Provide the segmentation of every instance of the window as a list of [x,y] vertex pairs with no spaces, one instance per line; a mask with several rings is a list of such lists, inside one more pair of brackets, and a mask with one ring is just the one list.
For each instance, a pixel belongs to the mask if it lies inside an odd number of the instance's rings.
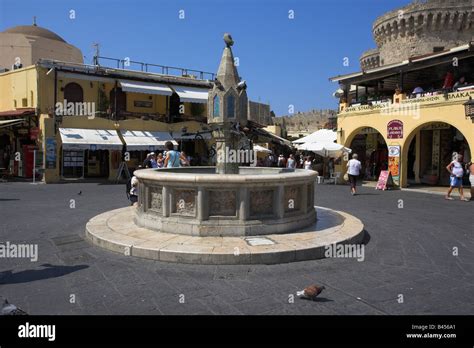
[[226,105],[227,117],[230,118],[235,118],[235,99],[233,95],[229,95],[226,99]]
[[220,101],[218,96],[216,95],[213,99],[213,117],[219,117],[220,115]]
[[34,96],[33,91],[30,91],[30,106],[33,107],[34,107]]
[[83,103],[83,91],[82,87],[78,84],[73,82],[74,83],[69,83],[65,86],[64,91],[64,99],[68,101],[66,102],[71,102],[75,103],[79,102]]
[[28,105],[28,99],[26,98],[22,98],[22,107],[27,107]]

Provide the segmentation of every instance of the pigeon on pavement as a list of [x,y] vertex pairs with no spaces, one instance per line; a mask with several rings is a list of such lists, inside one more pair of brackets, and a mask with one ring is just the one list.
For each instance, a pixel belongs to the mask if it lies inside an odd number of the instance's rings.
[[10,304],[6,298],[0,312],[0,315],[27,315],[27,313],[19,308],[13,304]]
[[325,288],[324,286],[312,285],[310,285],[303,290],[297,292],[297,296],[303,298],[312,299],[310,300],[315,300],[316,298]]

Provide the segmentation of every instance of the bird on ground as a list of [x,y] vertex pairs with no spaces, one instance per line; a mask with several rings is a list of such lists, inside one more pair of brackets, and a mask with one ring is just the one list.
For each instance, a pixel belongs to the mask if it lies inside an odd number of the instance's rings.
[[80,190],[78,193],[78,195],[82,195],[82,191]]
[[1,309],[0,314],[1,315],[27,315],[27,313],[19,308],[13,304],[10,304],[6,298]]
[[325,289],[325,286],[311,285],[302,290],[297,292],[297,296],[301,298],[312,299],[310,300],[315,300],[318,295]]

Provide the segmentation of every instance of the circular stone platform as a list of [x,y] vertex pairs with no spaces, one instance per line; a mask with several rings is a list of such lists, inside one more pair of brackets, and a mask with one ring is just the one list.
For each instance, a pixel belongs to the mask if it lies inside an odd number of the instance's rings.
[[134,207],[127,207],[103,213],[92,218],[86,225],[86,238],[94,244],[108,250],[131,256],[169,262],[173,262],[197,264],[274,264],[324,258],[325,246],[333,244],[356,244],[362,242],[364,235],[364,227],[361,221],[353,216],[343,212],[321,207],[316,207],[318,219],[316,223],[297,232],[282,234],[271,234],[255,236],[221,237],[202,237],[160,232],[137,226],[134,221]]

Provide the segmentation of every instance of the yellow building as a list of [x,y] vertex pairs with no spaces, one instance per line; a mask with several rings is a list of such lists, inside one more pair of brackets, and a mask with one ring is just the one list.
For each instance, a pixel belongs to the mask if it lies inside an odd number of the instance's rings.
[[[0,74],[0,173],[32,178],[33,166],[47,184],[65,179],[94,178],[116,179],[123,160],[127,163],[128,168],[132,170],[142,163],[146,153],[163,149],[166,141],[171,141],[199,161],[206,161],[210,143],[210,133],[206,131],[208,90],[212,86],[213,74],[197,71],[199,78],[182,69],[179,76],[168,74],[167,67],[162,67],[164,74],[113,68],[47,59],[38,59],[34,65],[15,65],[9,70],[10,57],[15,56],[16,52],[8,52]],[[50,31],[35,25],[5,30],[5,35],[30,36],[34,35],[36,40],[57,41],[57,46],[51,44],[53,54],[63,56],[75,48]],[[39,54],[32,45],[29,52],[33,60]],[[23,47],[17,54],[26,54]],[[197,130],[203,133],[196,137]],[[22,58],[23,63],[28,59]]]
[[397,184],[404,187],[412,183],[420,183],[446,186],[449,182],[449,174],[445,167],[451,162],[454,152],[464,155],[464,162],[470,161],[474,142],[474,119],[466,114],[464,105],[474,94],[474,46],[472,42],[454,48],[407,59],[401,62],[368,69],[352,74],[330,78],[341,85],[337,94],[340,98],[338,118],[338,142],[353,149],[358,154],[363,166],[366,178],[377,178],[381,170],[389,169]]

